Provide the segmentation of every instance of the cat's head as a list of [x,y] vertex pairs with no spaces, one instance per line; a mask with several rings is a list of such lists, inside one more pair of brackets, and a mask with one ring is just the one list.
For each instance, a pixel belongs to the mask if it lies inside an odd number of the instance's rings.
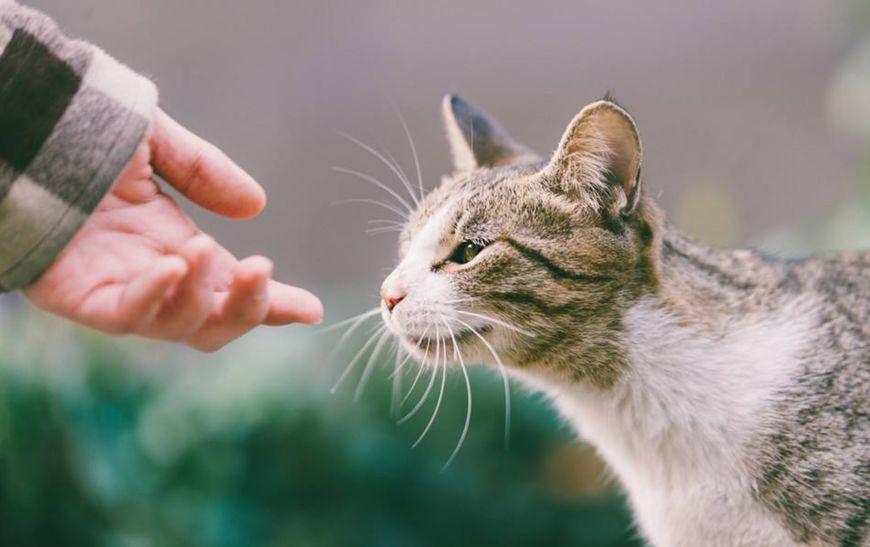
[[623,366],[621,312],[654,285],[657,211],[641,193],[641,143],[634,121],[621,107],[607,99],[586,106],[569,125],[549,161],[514,141],[499,125],[475,107],[455,96],[446,96],[442,105],[455,171],[421,201],[400,235],[399,264],[382,284],[382,320],[414,355],[431,360],[463,361],[522,368],[538,366],[603,385],[611,384]]

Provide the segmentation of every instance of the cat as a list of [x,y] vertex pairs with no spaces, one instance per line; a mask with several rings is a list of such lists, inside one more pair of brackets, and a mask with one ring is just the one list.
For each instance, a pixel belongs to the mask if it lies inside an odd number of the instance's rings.
[[424,197],[403,228],[399,240],[399,263],[381,286],[383,322],[408,351],[425,362],[437,344],[436,360],[472,362],[506,368],[511,376],[549,397],[560,413],[612,468],[628,496],[640,533],[653,546],[869,546],[870,488],[870,253],[779,261],[748,250],[717,250],[694,242],[674,229],[641,187],[642,144],[633,118],[610,97],[586,106],[569,125],[549,161],[512,139],[498,123],[458,96],[447,95],[442,105],[455,172]]

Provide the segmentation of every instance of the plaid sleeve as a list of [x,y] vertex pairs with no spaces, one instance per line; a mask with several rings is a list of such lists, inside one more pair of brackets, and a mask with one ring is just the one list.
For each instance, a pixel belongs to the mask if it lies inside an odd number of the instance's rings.
[[157,102],[157,93],[153,84],[116,61],[95,46],[63,36],[51,20],[40,13],[7,0],[0,0],[0,292],[25,287],[40,275],[75,234],[131,157],[147,130]]

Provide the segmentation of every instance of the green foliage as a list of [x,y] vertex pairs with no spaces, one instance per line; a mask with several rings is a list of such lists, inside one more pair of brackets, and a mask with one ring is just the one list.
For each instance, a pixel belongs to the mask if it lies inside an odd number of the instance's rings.
[[[381,366],[357,404],[352,400],[353,384],[329,396],[329,386],[338,376],[341,366],[326,366],[318,347],[330,345],[326,337],[314,338],[301,331],[289,337],[266,331],[207,361],[186,352],[143,344],[141,351],[66,329],[56,322],[7,310],[0,361],[0,545],[106,545],[309,546],[563,545],[616,546],[637,544],[623,503],[611,491],[568,499],[550,492],[542,475],[547,454],[572,441],[544,403],[514,390],[510,449],[503,448],[503,405],[501,380],[482,370],[472,372],[474,407],[470,436],[452,466],[440,471],[458,438],[465,416],[465,386],[458,374],[449,377],[444,402],[436,424],[420,447],[411,448],[434,407],[434,396],[409,423],[398,427],[391,415],[387,366]],[[406,411],[422,392],[420,387],[405,406]],[[52,332],[51,341],[32,334]]]

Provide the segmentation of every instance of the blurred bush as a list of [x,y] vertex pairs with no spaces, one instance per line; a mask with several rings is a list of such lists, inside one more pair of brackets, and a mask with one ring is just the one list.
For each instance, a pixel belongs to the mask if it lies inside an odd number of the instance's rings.
[[353,385],[328,396],[341,367],[326,366],[320,349],[330,341],[307,332],[265,331],[208,360],[187,352],[144,344],[116,344],[21,309],[5,314],[0,347],[0,545],[90,545],[325,546],[548,545],[609,546],[636,545],[626,509],[616,495],[601,482],[600,466],[587,448],[577,448],[543,402],[515,391],[510,448],[504,450],[502,383],[482,371],[473,371],[474,409],[469,437],[454,464],[442,473],[441,468],[456,443],[465,415],[465,384],[451,377],[437,422],[421,447],[410,448],[430,416],[434,400],[423,406],[418,416],[400,428],[390,416],[390,390],[385,373],[375,373],[359,404],[352,401]]

